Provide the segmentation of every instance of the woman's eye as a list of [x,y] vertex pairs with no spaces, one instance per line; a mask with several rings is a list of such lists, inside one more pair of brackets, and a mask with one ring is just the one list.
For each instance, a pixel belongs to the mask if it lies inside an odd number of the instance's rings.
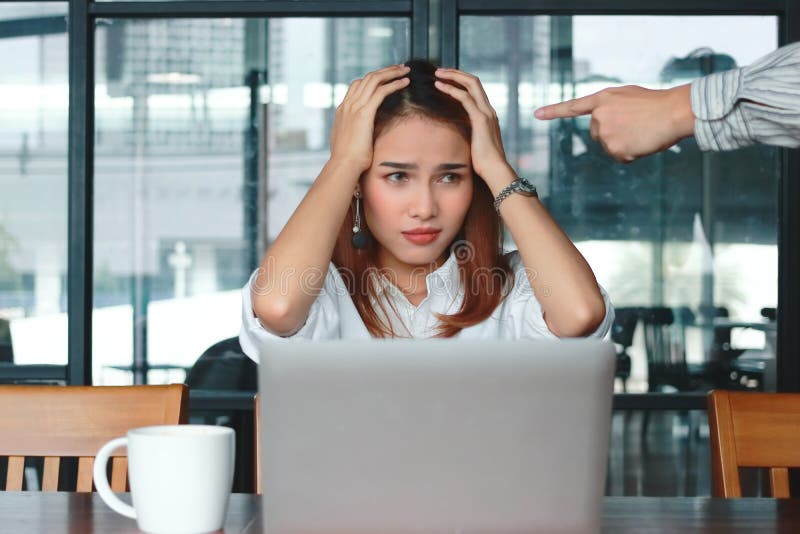
[[440,179],[446,183],[453,183],[457,182],[460,178],[459,174],[455,174],[449,173],[451,174],[446,174]]
[[386,178],[391,182],[397,182],[402,181],[403,178],[405,178],[405,174],[400,172],[399,172],[388,174]]

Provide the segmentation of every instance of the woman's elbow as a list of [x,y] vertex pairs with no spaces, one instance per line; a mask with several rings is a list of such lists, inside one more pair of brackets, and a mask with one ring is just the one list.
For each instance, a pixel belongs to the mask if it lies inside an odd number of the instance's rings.
[[252,308],[255,316],[263,328],[276,335],[285,337],[289,336],[298,330],[297,321],[291,312],[288,301],[277,299],[267,299],[262,296],[261,298],[254,298]]
[[579,314],[582,332],[576,337],[585,337],[595,332],[600,326],[605,318],[607,312],[605,302],[602,297],[584,306]]
[[552,329],[554,334],[561,338],[571,338],[586,337],[595,332],[602,323],[606,314],[605,302],[601,299],[597,302],[590,302],[574,307],[569,321]]

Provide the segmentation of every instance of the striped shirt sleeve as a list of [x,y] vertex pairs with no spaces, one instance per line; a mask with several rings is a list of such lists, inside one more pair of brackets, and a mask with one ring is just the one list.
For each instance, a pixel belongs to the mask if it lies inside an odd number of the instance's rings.
[[800,41],[778,49],[748,66],[707,76],[694,81],[691,86],[691,104],[695,118],[695,137],[701,150],[722,151],[760,143],[794,148],[800,146]]

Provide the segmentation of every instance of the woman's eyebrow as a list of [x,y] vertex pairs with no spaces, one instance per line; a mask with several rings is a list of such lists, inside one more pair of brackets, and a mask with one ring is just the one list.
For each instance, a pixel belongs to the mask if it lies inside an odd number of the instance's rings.
[[[387,162],[383,162],[378,165],[388,167],[405,170],[414,170],[418,169],[418,165],[411,163]],[[435,171],[450,170],[454,170],[464,168],[468,166],[463,163],[443,163],[436,166]]]
[[465,168],[468,166],[463,163],[444,163],[439,165],[435,169],[436,171],[449,170],[455,170]]
[[380,166],[384,166],[398,169],[407,170],[413,170],[419,167],[415,164],[406,163],[390,162],[383,162],[378,165]]

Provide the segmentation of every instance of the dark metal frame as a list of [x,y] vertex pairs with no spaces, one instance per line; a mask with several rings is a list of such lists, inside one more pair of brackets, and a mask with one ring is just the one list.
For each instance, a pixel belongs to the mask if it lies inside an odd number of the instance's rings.
[[678,14],[697,15],[741,14],[779,14],[785,11],[786,7],[793,0],[740,0],[733,2],[722,0],[622,0],[534,0],[526,2],[515,0],[456,0],[458,4],[458,15],[620,15],[624,14],[637,15],[674,15]]
[[204,17],[291,17],[299,16],[312,17],[361,16],[412,16],[412,0],[379,0],[372,2],[365,2],[358,0],[313,1],[308,0],[272,1],[244,0],[226,0],[222,1],[206,0],[169,0],[152,2],[121,1],[95,2],[91,3],[89,13],[95,17],[187,18]]
[[32,35],[44,35],[65,33],[67,30],[66,16],[48,16],[40,17],[0,21],[0,39],[5,38],[21,37]]
[[31,382],[66,383],[67,379],[67,366],[62,365],[40,364],[17,365],[4,362],[0,364],[0,383]]
[[458,9],[457,0],[440,0],[441,4],[440,27],[440,42],[439,46],[440,54],[440,61],[443,66],[454,67],[458,66],[458,48],[459,44],[458,19]]
[[[797,209],[796,201],[800,196],[800,149],[783,150],[782,156],[783,168],[779,199],[778,306],[777,321],[778,325],[777,348],[778,356],[777,365],[778,391],[789,392],[800,392],[800,330],[797,326],[800,322],[800,279],[797,275],[800,270],[800,250],[797,245],[800,241],[800,214]],[[779,33],[780,44],[800,41],[800,6],[796,0],[786,0],[785,7],[780,20]]]
[[[69,180],[68,275],[68,364],[65,374],[63,366],[16,366],[14,372],[0,367],[0,379],[30,378],[57,379],[64,376],[69,384],[90,384],[92,364],[91,341],[93,246],[94,25],[97,17],[142,18],[334,16],[411,16],[412,56],[427,57],[429,53],[429,0],[290,0],[268,1],[244,0],[175,0],[151,2],[69,0],[69,15],[66,25],[69,32],[69,139],[68,156]],[[461,15],[679,14],[766,14],[780,16],[780,44],[800,40],[800,6],[793,0],[649,0],[636,7],[631,0],[532,0],[526,3],[515,0],[440,0],[439,42],[441,64],[456,66],[458,59],[458,22]],[[800,279],[795,275],[800,269],[800,250],[792,244],[800,242],[800,213],[793,209],[794,199],[800,198],[800,152],[784,150],[779,205],[779,281],[778,352],[783,355],[778,361],[778,390],[800,392],[800,329],[792,327],[800,321]],[[615,409],[703,409],[706,403],[701,396],[653,395],[621,395],[615,402]],[[193,404],[221,403],[241,409],[253,406],[248,394],[216,393],[203,400],[197,395]],[[0,36],[32,28],[31,22],[0,22]],[[36,26],[38,33],[49,33],[63,27],[63,17],[46,17],[46,26]]]
[[68,286],[67,301],[68,323],[68,355],[67,378],[69,384],[88,385],[92,380],[92,358],[91,345],[93,293],[93,251],[94,175],[94,21],[89,14],[89,0],[69,0],[68,32],[69,52],[69,89],[68,162]]

